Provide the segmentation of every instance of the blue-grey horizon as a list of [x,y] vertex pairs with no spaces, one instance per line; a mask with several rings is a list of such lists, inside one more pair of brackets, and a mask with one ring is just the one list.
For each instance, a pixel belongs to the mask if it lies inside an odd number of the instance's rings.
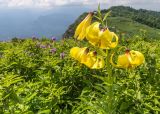
[[77,5],[86,6],[90,6],[95,7],[100,3],[104,8],[113,6],[122,5],[127,6],[131,6],[131,7],[139,9],[139,8],[153,10],[160,11],[160,0],[127,0],[94,0],[0,0],[0,8],[3,9],[35,9],[42,10],[53,9],[58,6],[73,6]]

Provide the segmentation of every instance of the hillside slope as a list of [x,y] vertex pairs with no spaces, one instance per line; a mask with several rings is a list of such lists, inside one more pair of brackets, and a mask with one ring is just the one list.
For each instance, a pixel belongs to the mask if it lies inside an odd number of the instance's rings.
[[[108,22],[109,28],[117,33],[119,33],[119,36],[121,33],[125,33],[126,35],[126,37],[131,37],[136,34],[138,34],[143,31],[144,33],[145,31],[146,38],[151,39],[158,39],[160,34],[160,23],[157,22],[160,22],[160,12],[151,11],[145,10],[142,9],[138,10],[128,7],[121,6],[117,6],[115,7],[111,7],[111,8],[107,10],[105,9],[101,11],[104,15],[106,12],[111,10],[111,14],[109,18],[108,17]],[[73,36],[76,26],[82,21],[87,14],[88,13],[82,13],[84,14],[80,15],[78,19],[72,24],[71,24],[63,35],[64,38],[68,38]],[[97,19],[93,19],[94,22]]]

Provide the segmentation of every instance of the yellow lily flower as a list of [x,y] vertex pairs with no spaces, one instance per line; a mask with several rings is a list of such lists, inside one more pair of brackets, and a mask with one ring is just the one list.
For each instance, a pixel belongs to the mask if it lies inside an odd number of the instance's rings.
[[144,61],[145,60],[143,54],[137,51],[131,50],[132,51],[127,50],[125,54],[121,55],[118,56],[118,60],[117,65],[113,63],[113,55],[115,54],[112,54],[110,61],[113,66],[121,68],[134,68],[142,64]]
[[130,52],[130,56],[129,60],[132,65],[137,66],[141,65],[144,61],[144,57],[143,54],[137,51],[135,51],[131,50]]
[[103,68],[105,64],[104,60],[102,56],[96,56],[98,55],[94,53],[96,52],[91,51],[93,52],[89,52],[87,57],[83,59],[85,60],[82,60],[82,63],[86,65],[88,67],[92,69],[99,69]]
[[93,13],[89,13],[86,17],[77,27],[75,33],[74,38],[77,38],[79,40],[83,40],[85,38],[86,34],[86,30],[87,28],[91,23],[93,15]]
[[[101,31],[99,35],[100,39],[99,47],[103,49],[115,48],[117,46],[118,42],[118,37],[114,32],[110,32],[109,29],[105,29],[107,30]],[[116,39],[115,40],[115,41],[112,40]]]
[[87,47],[81,48],[77,47],[73,47],[70,51],[70,55],[75,59],[79,61],[80,63],[84,64],[88,67],[92,69],[98,69],[103,68],[105,63],[103,58],[100,56],[97,57],[97,56],[96,52],[89,52],[89,49]]
[[96,58],[95,56],[97,56],[92,53],[94,52],[90,52],[86,55],[88,56],[84,58],[81,60],[81,63],[86,65],[87,67],[92,68],[92,66],[95,64]]
[[86,58],[87,54],[89,51],[90,50],[86,47],[82,48],[77,47],[73,47],[70,51],[70,53],[71,57],[72,57],[79,61],[80,63],[81,61],[81,59]]
[[[86,33],[86,38],[92,45],[97,46],[103,49],[115,48],[117,46],[118,42],[118,37],[114,32],[110,32],[109,29],[106,29],[100,30],[99,25],[100,27],[100,23],[99,22],[95,22],[87,28]],[[115,40],[115,41],[112,40],[116,39]]]
[[92,67],[92,69],[99,69],[104,67],[105,63],[104,59],[101,57],[100,57],[96,59],[96,61]]
[[89,42],[90,43],[95,46],[97,46],[100,39],[99,38],[99,31],[100,33],[99,27],[100,23],[99,22],[95,22],[89,26],[86,30],[86,38]]

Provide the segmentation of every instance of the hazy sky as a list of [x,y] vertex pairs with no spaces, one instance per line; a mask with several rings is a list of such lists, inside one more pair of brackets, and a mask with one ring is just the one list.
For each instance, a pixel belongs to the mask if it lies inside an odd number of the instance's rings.
[[107,4],[108,6],[119,5],[128,5],[143,8],[143,7],[145,8],[146,7],[150,7],[150,9],[160,6],[160,0],[0,0],[0,7],[3,8],[36,8],[45,9],[43,10],[53,8],[56,6],[73,5],[95,5],[99,3],[103,4]]
[[101,7],[101,9],[106,9],[112,6],[122,5],[126,6],[130,6],[137,9],[147,9],[151,10],[160,11],[160,0],[0,0],[0,40],[4,40],[12,38],[16,36],[17,37],[23,37],[21,38],[29,37],[33,35],[35,35],[38,37],[46,36],[49,37],[53,35],[58,37],[62,34],[64,33],[64,32],[70,24],[74,22],[74,21],[78,16],[84,12],[87,12],[96,10],[97,8],[98,3],[100,3]]

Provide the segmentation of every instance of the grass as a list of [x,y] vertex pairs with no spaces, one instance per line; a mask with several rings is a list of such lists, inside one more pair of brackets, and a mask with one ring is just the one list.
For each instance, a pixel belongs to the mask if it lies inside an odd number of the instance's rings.
[[145,34],[146,38],[151,39],[159,39],[160,33],[160,29],[153,28],[143,24],[141,24],[132,20],[128,18],[122,17],[111,17],[109,18],[108,19],[108,24],[109,22],[108,27],[109,25],[112,29],[116,28],[116,31],[120,33],[125,33],[127,38],[130,38],[134,36],[136,34],[134,33],[140,34],[141,32],[145,32]]
[[[58,41],[53,42],[49,39],[27,39],[23,40],[18,40],[0,43],[0,114],[17,114],[21,113],[30,114],[78,114],[107,114],[107,106],[108,102],[107,98],[108,90],[108,86],[105,82],[105,78],[107,75],[105,72],[107,68],[106,66],[104,69],[98,70],[92,70],[72,59],[69,54],[70,48],[78,45],[85,46],[90,46],[85,41],[79,42],[72,39],[66,39]],[[160,50],[159,48],[160,44],[160,40],[145,41],[140,35],[136,35],[133,39],[126,40],[126,39],[121,40],[120,45],[124,45],[131,49],[140,51],[144,54],[145,58],[145,63],[132,71],[128,71],[121,69],[116,69],[113,71],[113,75],[117,80],[114,84],[114,113],[118,114],[123,113],[121,114],[134,113],[138,114],[147,113],[153,113],[158,114],[160,111],[160,90],[159,86],[160,84],[159,80],[160,76]],[[52,48],[56,48],[56,52],[51,52]],[[65,54],[63,58],[60,56],[62,52]],[[117,21],[116,18],[112,20]],[[134,26],[131,23],[130,26]],[[135,83],[136,80],[139,83]],[[122,28],[125,30],[126,28]]]

